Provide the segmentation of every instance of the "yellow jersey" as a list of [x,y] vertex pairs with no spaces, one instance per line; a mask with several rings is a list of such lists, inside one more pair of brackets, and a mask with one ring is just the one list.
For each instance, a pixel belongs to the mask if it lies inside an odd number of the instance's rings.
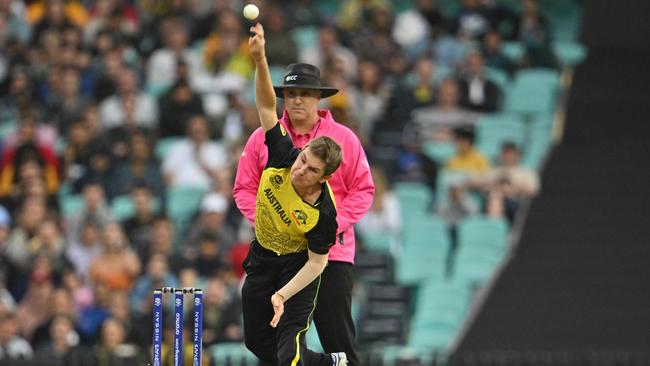
[[306,202],[296,193],[290,179],[290,168],[300,152],[293,143],[280,123],[265,133],[265,143],[268,147],[268,161],[260,179],[256,201],[255,234],[257,242],[263,247],[280,255],[302,252],[309,249],[318,254],[326,254],[335,242],[337,228],[335,199],[328,182],[322,183],[322,192],[314,205]]

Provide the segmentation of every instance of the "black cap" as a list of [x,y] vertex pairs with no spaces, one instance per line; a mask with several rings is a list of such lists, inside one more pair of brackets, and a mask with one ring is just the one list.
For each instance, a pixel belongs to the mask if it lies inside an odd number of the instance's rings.
[[299,63],[295,64],[292,64],[287,67],[287,72],[283,78],[283,84],[280,86],[274,86],[275,93],[278,98],[283,98],[282,89],[289,88],[298,88],[313,89],[321,91],[321,98],[326,98],[338,93],[338,89],[330,87],[323,86],[321,82],[319,68],[313,65],[304,63]]

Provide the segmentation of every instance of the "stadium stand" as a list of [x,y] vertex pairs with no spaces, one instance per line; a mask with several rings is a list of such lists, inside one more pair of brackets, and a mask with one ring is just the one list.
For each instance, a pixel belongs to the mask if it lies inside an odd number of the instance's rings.
[[[252,85],[253,68],[247,48],[247,22],[241,15],[241,1],[8,0],[0,3],[0,276],[0,363],[70,365],[139,365],[148,360],[152,335],[150,290],[167,282],[206,289],[205,329],[206,365],[256,365],[256,360],[243,346],[240,301],[242,250],[255,235],[232,201],[232,182],[244,142],[258,125]],[[337,86],[342,92],[322,103],[340,122],[356,132],[385,186],[368,216],[357,224],[358,245],[355,267],[354,316],[364,365],[425,365],[446,363],[464,331],[481,294],[510,254],[519,222],[525,222],[526,207],[539,190],[538,175],[562,131],[566,99],[574,69],[589,53],[578,40],[582,11],[578,0],[437,0],[362,0],[286,1],[259,0],[263,25],[272,21],[267,14],[282,13],[285,31],[267,30],[268,43],[294,49],[298,61],[317,63],[327,84]],[[118,242],[126,244],[117,259],[137,255],[137,271],[113,278],[100,273],[95,262]],[[472,150],[486,161],[480,172],[463,169],[468,161],[456,137],[460,132],[472,136]],[[279,81],[286,67],[283,48],[269,51],[272,78]],[[137,209],[131,193],[144,184],[152,191],[150,210]],[[209,142],[197,145],[192,119],[205,121]],[[226,206],[202,210],[207,194],[225,196]],[[515,145],[518,155],[509,166],[504,159],[506,144]],[[493,91],[485,85],[495,85],[494,112],[480,110]],[[361,77],[372,67],[381,70],[376,84]],[[70,320],[72,326],[58,332],[53,321],[60,316]],[[315,328],[307,336],[311,348],[320,349]],[[206,230],[217,231],[211,246],[202,242]],[[134,135],[145,136],[150,146],[133,146]],[[126,344],[142,358],[120,355]],[[447,162],[459,158],[461,169],[451,170]],[[468,54],[478,51],[481,56],[473,67]],[[117,320],[118,328],[106,326],[108,319]],[[172,163],[165,163],[173,152],[179,157]]]

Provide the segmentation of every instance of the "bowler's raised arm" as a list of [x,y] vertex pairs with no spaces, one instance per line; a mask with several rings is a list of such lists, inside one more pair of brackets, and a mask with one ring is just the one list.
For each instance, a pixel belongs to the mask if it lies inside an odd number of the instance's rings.
[[256,105],[262,128],[265,131],[272,129],[276,124],[278,120],[276,112],[276,96],[273,87],[268,64],[265,54],[265,45],[264,30],[261,24],[259,23],[251,27],[250,32],[254,34],[249,38],[249,48],[256,67],[255,78],[255,87]]

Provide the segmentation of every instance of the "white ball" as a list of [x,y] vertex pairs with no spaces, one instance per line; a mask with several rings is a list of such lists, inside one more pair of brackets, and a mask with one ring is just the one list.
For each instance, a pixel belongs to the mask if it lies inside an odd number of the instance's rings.
[[247,4],[243,9],[243,13],[245,18],[249,20],[253,20],[257,18],[259,14],[259,9],[256,5],[252,4]]

